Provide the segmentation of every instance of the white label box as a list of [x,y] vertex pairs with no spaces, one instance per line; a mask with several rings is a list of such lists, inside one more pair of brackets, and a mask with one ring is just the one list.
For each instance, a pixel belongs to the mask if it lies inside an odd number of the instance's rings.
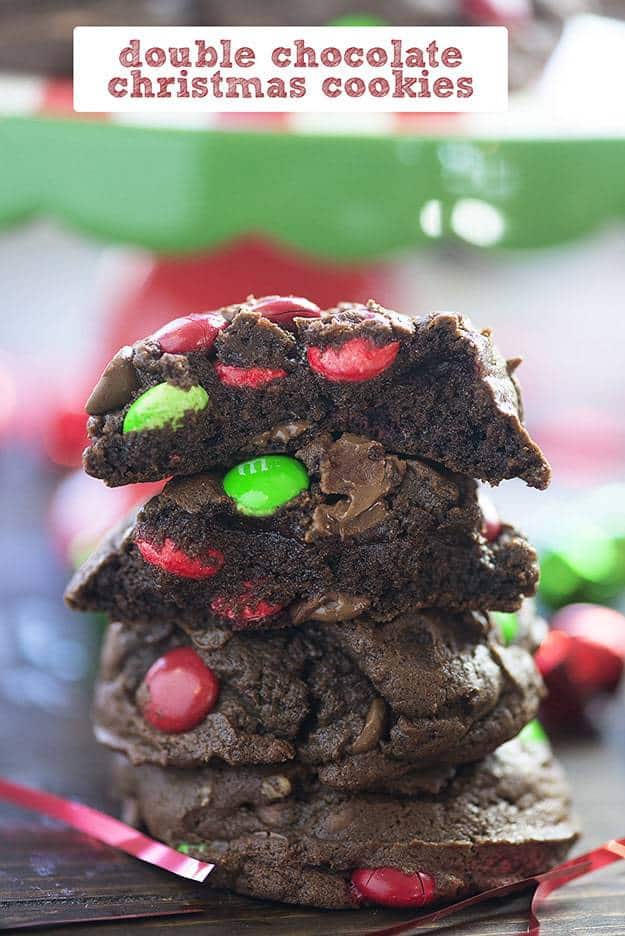
[[74,107],[77,112],[309,112],[477,112],[494,113],[508,109],[508,36],[505,27],[78,27],[74,29]]

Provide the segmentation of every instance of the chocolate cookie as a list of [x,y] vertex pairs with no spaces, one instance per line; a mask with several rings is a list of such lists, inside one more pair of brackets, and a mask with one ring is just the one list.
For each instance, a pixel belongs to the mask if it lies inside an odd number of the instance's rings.
[[85,454],[85,470],[112,485],[191,474],[217,466],[235,464],[247,455],[296,451],[311,432],[351,430],[378,441],[393,452],[430,459],[458,472],[494,483],[517,476],[539,489],[547,486],[551,470],[523,427],[519,389],[512,374],[519,360],[506,362],[494,348],[489,331],[479,332],[463,317],[442,312],[411,319],[384,309],[372,301],[366,306],[345,303],[323,313],[310,300],[268,296],[215,312],[178,319],[131,347],[123,348],[108,365],[87,403],[91,443]]
[[417,607],[514,611],[535,590],[538,574],[535,550],[511,527],[484,519],[474,481],[416,459],[408,460],[387,454],[379,443],[351,434],[323,434],[314,437],[292,457],[269,454],[235,466],[224,475],[206,474],[174,479],[140,511],[134,523],[108,539],[77,573],[66,592],[71,607],[103,610],[124,621],[167,621],[177,617],[180,623],[213,625],[224,621],[235,627],[281,627],[313,620],[349,620],[366,610],[378,617]]
[[134,816],[143,820],[152,835],[196,857],[217,863],[207,882],[209,886],[225,887],[243,894],[285,902],[331,908],[358,908],[363,902],[410,906],[441,903],[541,872],[563,859],[577,835],[571,815],[567,785],[546,744],[516,739],[504,745],[480,763],[458,769],[437,793],[424,792],[407,797],[368,793],[352,794],[329,789],[311,779],[296,763],[280,771],[270,768],[205,768],[201,770],[169,770],[147,765],[133,768],[121,758],[117,768],[117,792]]
[[543,684],[523,643],[530,641],[531,623],[503,647],[492,623],[483,614],[428,611],[401,615],[380,626],[365,617],[340,624],[313,624],[274,633],[236,633],[224,627],[184,634],[174,626],[137,628],[112,623],[103,650],[101,672],[95,699],[96,734],[101,741],[125,753],[136,764],[148,762],[165,766],[196,767],[221,761],[231,765],[282,763],[298,758],[330,786],[348,789],[410,789],[423,781],[414,772],[434,766],[443,767],[479,759],[515,735],[537,714]]

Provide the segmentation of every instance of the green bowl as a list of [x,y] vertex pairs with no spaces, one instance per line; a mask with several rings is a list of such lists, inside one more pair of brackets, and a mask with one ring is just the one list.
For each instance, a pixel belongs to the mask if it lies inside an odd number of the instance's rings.
[[210,249],[248,233],[260,233],[313,255],[345,262],[378,258],[400,249],[453,242],[484,248],[539,248],[575,239],[625,215],[625,139],[527,139],[481,140],[404,135],[345,136],[154,129],[76,120],[10,117],[0,120],[0,223],[6,225],[36,216],[47,216],[111,243],[135,245],[170,254]]

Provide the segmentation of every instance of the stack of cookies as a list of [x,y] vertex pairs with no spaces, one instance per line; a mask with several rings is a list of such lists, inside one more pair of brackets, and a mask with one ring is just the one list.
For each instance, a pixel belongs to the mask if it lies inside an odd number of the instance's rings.
[[454,313],[407,318],[373,303],[343,304],[323,312],[309,300],[274,296],[176,320],[113,357],[88,401],[90,445],[85,455],[86,470],[111,485],[169,478],[162,491],[109,536],[75,576],[66,593],[71,607],[110,615],[95,703],[96,737],[119,753],[115,784],[129,820],[144,823],[154,836],[193,856],[217,863],[208,883],[263,898],[322,907],[353,908],[366,904],[414,907],[443,902],[542,871],[563,858],[575,837],[566,785],[535,717],[544,689],[531,657],[542,633],[530,600],[539,578],[535,551],[516,529],[499,521],[476,484],[519,477],[538,489],[547,486],[550,468],[523,426],[515,360],[504,361],[485,332]]

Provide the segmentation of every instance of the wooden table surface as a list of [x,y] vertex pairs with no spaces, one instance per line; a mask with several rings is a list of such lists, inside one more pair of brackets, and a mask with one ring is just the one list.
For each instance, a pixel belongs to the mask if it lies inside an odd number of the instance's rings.
[[[0,775],[80,800],[113,813],[116,808],[107,795],[108,755],[93,742],[89,721],[91,682],[101,623],[96,619],[72,615],[64,609],[60,596],[67,573],[52,550],[42,522],[53,480],[31,459],[0,453],[0,682]],[[147,866],[58,824],[0,803],[0,930],[20,932],[35,926],[41,932],[100,935],[200,933],[212,936],[310,936],[371,933],[410,918],[415,913],[394,911],[324,912],[264,903],[214,891]],[[602,736],[570,742],[558,749],[570,777],[584,834],[577,851],[588,849],[610,838],[625,836],[625,707],[620,699],[601,716]],[[543,936],[625,936],[625,861],[554,894],[543,916]],[[512,936],[526,931],[528,896],[524,895],[483,906],[422,931],[468,936]]]

